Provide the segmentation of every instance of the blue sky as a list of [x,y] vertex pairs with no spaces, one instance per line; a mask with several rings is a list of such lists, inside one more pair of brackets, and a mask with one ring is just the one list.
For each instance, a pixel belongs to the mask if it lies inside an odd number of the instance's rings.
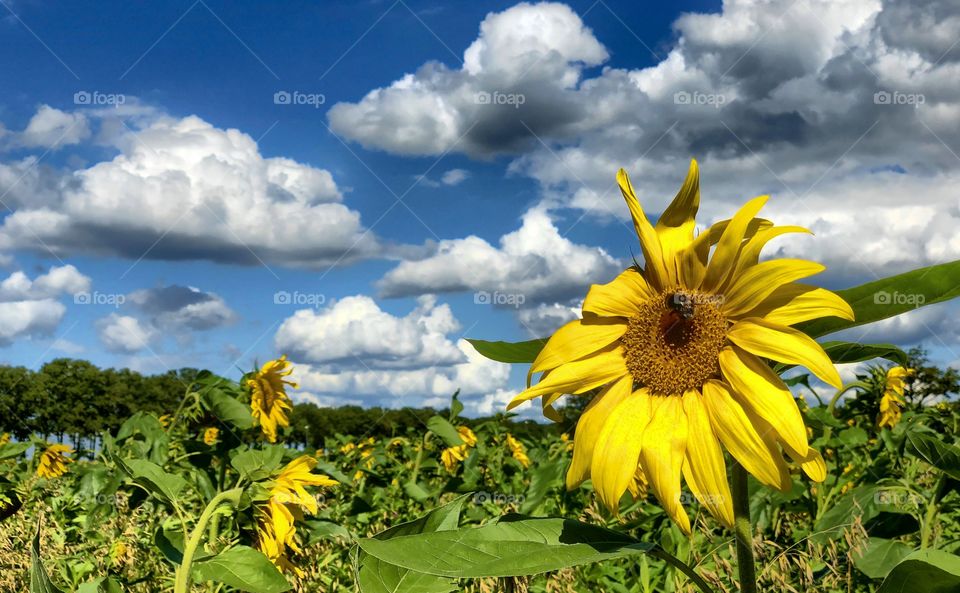
[[[629,169],[649,212],[658,213],[680,185],[691,156],[702,162],[705,223],[727,216],[744,199],[770,192],[769,217],[814,229],[817,237],[782,240],[770,252],[822,260],[830,267],[819,282],[835,288],[958,257],[956,179],[960,162],[960,51],[956,46],[960,18],[947,2],[698,2],[442,3],[417,1],[285,3],[281,10],[251,2],[172,2],[159,4],[101,3],[96,7],[5,0],[0,8],[0,193],[6,209],[0,234],[4,284],[0,289],[0,355],[5,363],[36,367],[57,356],[83,357],[103,366],[128,366],[151,373],[190,365],[231,373],[287,351],[301,369],[304,397],[321,403],[440,404],[459,386],[473,413],[493,411],[521,386],[523,371],[478,360],[460,338],[517,339],[546,334],[574,316],[585,289],[628,265],[636,243],[614,184],[616,167]],[[861,330],[865,340],[925,345],[944,364],[956,363],[958,328],[947,305]],[[478,303],[486,293],[499,295],[506,307]]]

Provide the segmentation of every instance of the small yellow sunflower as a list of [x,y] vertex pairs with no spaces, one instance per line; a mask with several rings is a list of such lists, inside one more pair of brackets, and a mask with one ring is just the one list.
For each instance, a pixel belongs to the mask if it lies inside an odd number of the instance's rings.
[[522,443],[510,434],[507,434],[506,438],[506,442],[511,452],[512,457],[515,459],[525,468],[529,467],[530,461],[526,453],[526,449]]
[[458,426],[457,430],[462,441],[469,447],[475,447],[477,444],[477,438],[475,434],[469,427],[465,426]]
[[219,429],[215,427],[209,427],[204,430],[202,438],[203,441],[206,445],[211,446],[217,443],[219,439]]
[[276,442],[278,425],[284,427],[289,426],[288,411],[292,409],[292,403],[286,392],[286,386],[298,388],[297,384],[284,378],[292,373],[291,363],[283,355],[280,359],[267,362],[247,383],[251,390],[251,408],[253,417],[258,421],[263,433],[271,443]]
[[317,463],[316,459],[308,455],[303,455],[290,462],[274,479],[270,491],[270,498],[266,503],[258,505],[255,512],[257,517],[257,537],[258,549],[266,555],[281,570],[302,573],[289,561],[287,549],[300,553],[296,536],[295,521],[303,519],[304,512],[314,515],[318,512],[318,500],[305,489],[309,487],[329,487],[339,483],[327,476],[311,473]]
[[72,448],[68,446],[60,444],[55,444],[47,447],[41,455],[36,472],[37,476],[43,478],[56,478],[66,473],[68,464],[74,461],[65,455],[73,452]]
[[11,439],[11,437],[10,433],[4,432],[6,433],[0,434],[0,447],[9,443]]
[[900,420],[905,403],[903,399],[906,378],[914,374],[916,370],[905,368],[901,366],[894,366],[887,371],[884,392],[880,400],[877,424],[878,428],[886,427],[893,429]]
[[851,307],[831,291],[795,282],[825,269],[817,263],[794,259],[758,260],[765,243],[784,233],[808,231],[799,227],[777,226],[756,216],[768,197],[753,198],[733,216],[695,235],[695,219],[700,199],[698,166],[693,160],[684,185],[654,226],[649,222],[623,169],[618,172],[618,183],[629,208],[645,261],[644,267],[630,267],[609,284],[592,286],[582,306],[583,317],[560,328],[548,341],[529,371],[542,374],[538,383],[517,395],[508,408],[541,396],[545,412],[556,414],[551,405],[564,394],[580,394],[602,387],[579,419],[567,485],[572,489],[590,477],[600,499],[613,513],[639,470],[666,511],[686,533],[691,527],[681,501],[681,475],[696,498],[725,525],[732,526],[734,516],[721,443],[761,483],[786,491],[792,484],[782,450],[816,482],[825,479],[825,466],[820,454],[808,446],[806,427],[790,390],[770,367],[767,360],[804,366],[829,384],[841,387],[840,376],[819,343],[790,325],[825,316],[853,319]]

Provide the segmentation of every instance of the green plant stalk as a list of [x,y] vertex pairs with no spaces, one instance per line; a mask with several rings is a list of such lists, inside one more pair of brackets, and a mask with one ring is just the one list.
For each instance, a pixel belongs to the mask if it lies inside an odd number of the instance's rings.
[[185,546],[181,563],[176,572],[174,593],[189,593],[192,566],[193,560],[202,541],[208,523],[223,501],[238,495],[238,489],[219,493],[209,503],[199,518]]
[[835,408],[841,396],[848,391],[855,388],[865,388],[870,387],[865,383],[861,381],[856,381],[845,386],[836,392],[828,405],[828,411],[830,415],[836,417]]
[[649,555],[663,560],[678,569],[685,575],[704,593],[713,593],[713,590],[707,582],[688,565],[659,547],[654,547],[648,551]]
[[732,491],[735,522],[734,526],[736,545],[736,552],[740,593],[757,593],[755,561],[752,544],[752,526],[750,518],[749,498],[747,484],[747,471],[734,459],[732,475]]
[[945,488],[945,475],[941,473],[937,480],[933,491],[933,495],[928,503],[925,515],[921,526],[920,541],[920,548],[924,549],[936,542],[928,542],[933,533],[933,525],[939,510],[939,501]]

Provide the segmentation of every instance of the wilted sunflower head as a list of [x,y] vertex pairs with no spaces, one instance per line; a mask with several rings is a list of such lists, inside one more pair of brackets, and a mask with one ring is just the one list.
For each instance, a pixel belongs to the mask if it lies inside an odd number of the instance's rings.
[[880,399],[877,420],[878,428],[886,427],[893,429],[902,417],[902,409],[904,405],[903,395],[904,395],[906,378],[915,375],[915,370],[905,368],[901,366],[895,366],[886,371],[883,394]]
[[784,233],[809,232],[800,227],[777,226],[757,216],[768,197],[750,199],[731,219],[718,222],[697,235],[694,221],[700,202],[698,166],[693,160],[683,186],[654,226],[648,221],[626,173],[620,169],[617,179],[630,211],[645,263],[626,270],[610,283],[591,287],[583,304],[583,318],[564,325],[549,340],[533,364],[529,374],[542,373],[539,382],[517,395],[508,408],[538,397],[549,416],[558,397],[600,389],[579,420],[567,486],[573,488],[589,477],[601,501],[615,513],[623,493],[634,483],[646,483],[678,525],[689,533],[689,520],[681,504],[681,475],[700,502],[725,525],[732,526],[733,512],[721,443],[759,481],[784,491],[791,487],[784,451],[816,482],[825,479],[825,466],[819,454],[808,446],[806,428],[792,394],[766,360],[805,366],[825,382],[840,388],[840,376],[819,344],[791,325],[825,316],[854,317],[848,304],[828,290],[795,282],[824,270],[822,265],[798,259],[758,260],[765,243]]
[[265,503],[256,505],[257,533],[258,549],[271,559],[277,567],[286,572],[291,570],[298,574],[302,574],[289,560],[288,549],[300,552],[296,537],[295,522],[303,518],[304,513],[315,515],[318,511],[318,501],[316,495],[310,493],[306,488],[313,487],[330,487],[339,483],[325,475],[312,473],[318,461],[309,455],[302,455],[289,463],[273,477],[270,486],[270,497]]
[[269,442],[276,442],[278,426],[289,427],[288,411],[292,409],[292,403],[286,392],[286,386],[298,388],[297,384],[286,379],[292,372],[291,364],[284,355],[280,359],[269,361],[246,382],[251,390],[251,409],[253,417],[258,420],[261,430]]
[[67,472],[67,464],[74,461],[65,455],[74,452],[72,448],[68,446],[60,444],[54,444],[47,447],[41,455],[36,472],[37,476],[43,478],[55,478],[61,476]]

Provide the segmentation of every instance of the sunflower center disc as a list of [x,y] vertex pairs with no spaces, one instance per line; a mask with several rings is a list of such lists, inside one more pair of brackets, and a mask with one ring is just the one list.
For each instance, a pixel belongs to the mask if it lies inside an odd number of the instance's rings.
[[658,297],[642,305],[636,316],[630,319],[628,328],[622,339],[626,365],[636,382],[658,395],[679,395],[690,389],[699,389],[709,379],[719,375],[719,353],[724,345],[727,323],[718,306],[717,296],[693,291],[667,290]]

